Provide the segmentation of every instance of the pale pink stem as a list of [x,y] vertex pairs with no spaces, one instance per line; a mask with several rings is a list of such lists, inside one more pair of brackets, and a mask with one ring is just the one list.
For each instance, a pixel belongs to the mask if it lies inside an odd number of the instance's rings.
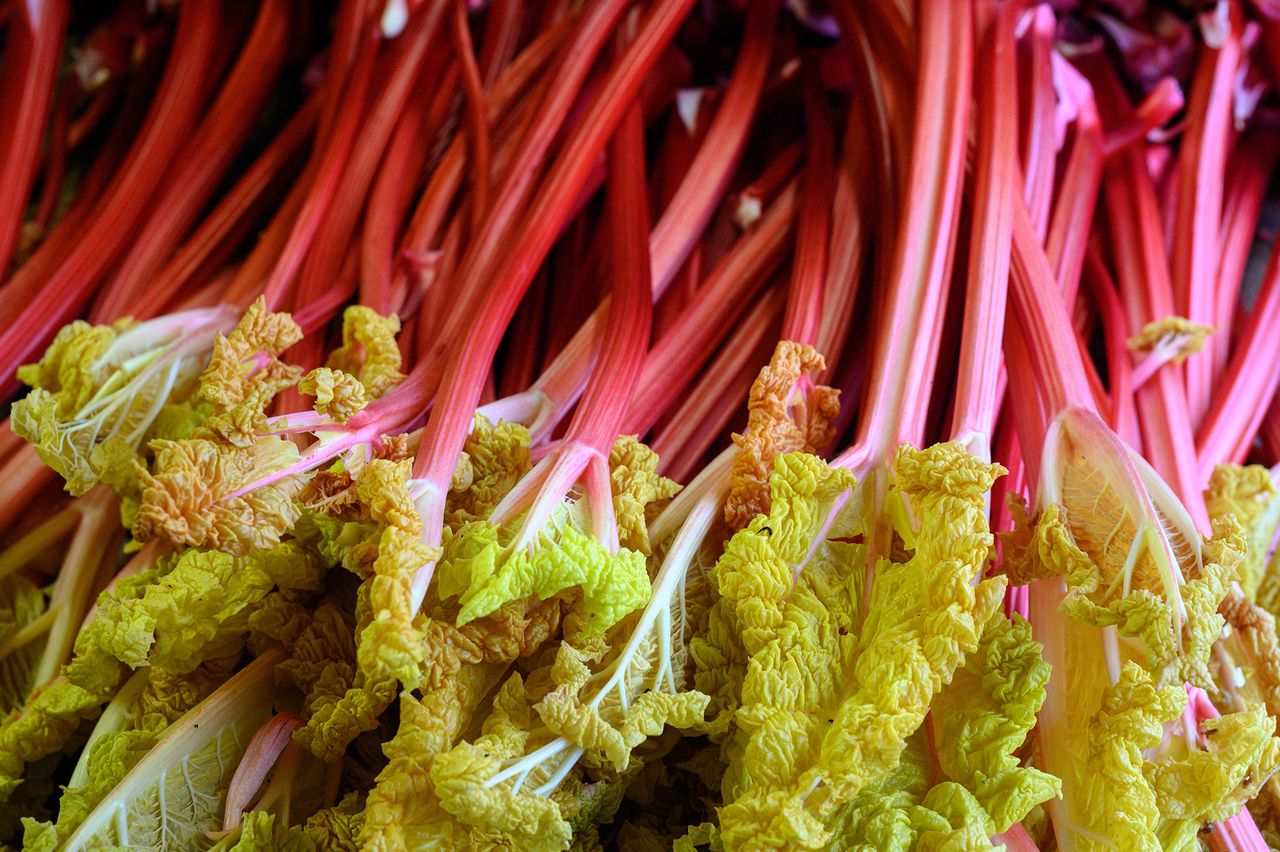
[[293,713],[285,711],[278,714],[266,722],[256,731],[248,744],[231,780],[226,793],[223,826],[223,830],[232,830],[240,826],[244,814],[282,752],[291,741],[293,732],[306,723],[304,718]]

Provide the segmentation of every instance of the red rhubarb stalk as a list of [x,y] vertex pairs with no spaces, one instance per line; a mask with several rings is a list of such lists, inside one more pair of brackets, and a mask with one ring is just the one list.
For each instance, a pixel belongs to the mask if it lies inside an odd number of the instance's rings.
[[562,442],[517,484],[491,514],[490,521],[501,524],[525,515],[515,547],[532,545],[557,506],[561,505],[574,484],[584,479],[594,538],[612,553],[620,547],[609,482],[608,456],[640,372],[649,340],[652,315],[649,274],[647,190],[645,185],[642,107],[637,102],[628,111],[609,149],[609,177],[606,216],[611,245],[612,297],[600,362]]
[[288,0],[268,0],[259,9],[257,20],[231,72],[219,88],[216,100],[194,133],[194,140],[168,180],[163,194],[154,200],[143,228],[138,232],[129,251],[105,287],[106,296],[99,302],[95,312],[106,322],[132,313],[132,307],[154,283],[153,279],[199,213],[245,141],[282,64],[293,6]]
[[1018,188],[1016,139],[1018,118],[1016,103],[1006,96],[1016,84],[1016,7],[1008,2],[1001,7],[984,38],[976,81],[976,146],[973,161],[973,219],[963,325],[950,434],[964,443],[977,455],[989,461],[995,420],[999,401],[1003,335],[1008,288],[1009,264],[1013,222],[1014,194]]
[[683,400],[665,426],[654,437],[652,447],[659,457],[659,472],[682,482],[689,482],[702,467],[710,448],[722,437],[734,418],[739,416],[762,363],[766,363],[780,336],[778,324],[785,300],[781,287],[773,287],[755,301],[749,313],[733,328],[731,336],[702,373],[695,386],[683,395]]
[[466,105],[466,118],[471,154],[471,187],[474,195],[470,200],[473,229],[478,230],[488,211],[490,188],[490,141],[485,92],[480,70],[473,50],[467,18],[467,0],[456,0],[450,22],[450,37],[454,52],[460,65],[463,94]]
[[1267,188],[1280,151],[1280,141],[1272,131],[1250,131],[1243,136],[1234,150],[1228,169],[1221,228],[1220,255],[1214,288],[1216,292],[1213,318],[1211,324],[1218,330],[1206,340],[1207,356],[1212,363],[1212,374],[1221,379],[1229,360],[1241,288]]
[[[1213,11],[1201,17],[1204,46],[1191,87],[1186,124],[1179,151],[1179,179],[1171,244],[1171,275],[1177,313],[1195,322],[1210,324],[1215,320],[1217,272],[1221,247],[1220,234],[1226,163],[1233,118],[1234,80],[1242,58],[1242,12],[1236,0],[1219,0]],[[1212,359],[1195,353],[1185,362],[1187,403],[1192,424],[1199,424],[1209,404],[1216,378]]]
[[[496,282],[481,307],[471,335],[460,337],[454,347],[414,465],[414,477],[421,481],[417,506],[424,519],[426,544],[438,546],[442,529],[445,495],[470,425],[487,370],[502,335],[535,272],[561,230],[566,210],[573,204],[595,160],[638,94],[644,79],[672,39],[690,9],[693,0],[661,0],[649,9],[632,43],[618,61],[587,114],[574,128],[542,185],[546,188],[532,205],[514,244],[502,256],[488,280]],[[412,583],[412,609],[416,612],[424,597],[435,564],[429,563],[418,570]],[[465,260],[462,281],[468,283],[472,275]],[[475,268],[481,268],[480,259],[470,259]],[[530,145],[532,132],[523,142]]]
[[861,473],[885,464],[900,443],[921,444],[936,365],[940,322],[947,299],[960,201],[972,62],[971,16],[967,5],[931,0],[920,5],[919,75],[907,189],[903,197],[902,221],[895,231],[889,291],[885,299],[881,333],[869,374],[868,400],[855,445],[833,462]]
[[171,160],[185,142],[202,105],[193,94],[198,93],[219,36],[219,6],[212,0],[194,0],[182,4],[178,13],[178,25],[165,74],[144,127],[105,195],[63,261],[48,279],[40,280],[21,269],[5,287],[6,298],[18,298],[24,306],[22,321],[8,324],[0,334],[0,397],[7,396],[16,388],[16,367],[42,351],[57,330],[81,310],[110,263],[129,242]]
[[64,0],[42,0],[38,2],[14,2],[16,10],[6,30],[3,61],[0,65],[0,80],[4,81],[3,96],[0,100],[0,162],[4,163],[4,178],[0,183],[0,278],[7,270],[23,224],[23,217],[40,160],[43,132],[53,95],[69,12],[69,3]]
[[811,345],[816,342],[823,312],[824,298],[827,282],[828,246],[832,215],[830,190],[834,180],[834,131],[824,93],[815,75],[808,75],[802,84],[802,99],[805,124],[805,164],[800,186],[800,206],[796,231],[796,242],[787,301],[782,328],[782,338]]
[[1057,23],[1052,10],[1047,4],[1039,3],[1030,13],[1030,24],[1024,44],[1022,63],[1022,103],[1025,107],[1020,114],[1021,163],[1026,174],[1025,197],[1032,219],[1041,237],[1045,236],[1050,220],[1050,205],[1053,194],[1055,156],[1056,150],[1054,135],[1055,92],[1052,55]]
[[1275,356],[1277,335],[1280,330],[1280,245],[1275,243],[1258,297],[1246,321],[1225,372],[1215,384],[1214,396],[1196,437],[1198,472],[1206,480],[1214,465],[1228,461],[1242,464],[1280,383],[1280,360]]

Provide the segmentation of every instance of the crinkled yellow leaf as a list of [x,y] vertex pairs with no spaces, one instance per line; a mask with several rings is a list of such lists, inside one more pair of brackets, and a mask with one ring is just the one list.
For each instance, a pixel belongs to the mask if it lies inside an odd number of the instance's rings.
[[611,706],[583,700],[582,691],[593,674],[587,663],[590,657],[564,642],[559,649],[550,673],[555,686],[534,708],[549,731],[586,750],[589,761],[609,764],[618,771],[626,770],[631,762],[632,751],[647,739],[662,732],[667,725],[684,730],[691,730],[700,727],[709,698],[695,691],[676,693],[654,690],[643,693],[625,709],[615,703]]
[[1251,700],[1261,701],[1273,717],[1280,717],[1280,638],[1277,634],[1275,618],[1263,608],[1249,601],[1239,589],[1233,589],[1224,599],[1219,610],[1232,631],[1226,646],[1232,658],[1239,661],[1244,669],[1245,683],[1238,689]]
[[1068,590],[1061,606],[1062,612],[1084,625],[1115,628],[1121,636],[1140,639],[1145,653],[1145,665],[1167,684],[1185,680],[1204,687],[1212,684],[1207,662],[1210,648],[1220,635],[1223,619],[1216,611],[1245,552],[1243,539],[1231,519],[1219,519],[1217,535],[1205,543],[1205,559],[1199,576],[1189,579],[1181,588],[1183,611],[1178,619],[1157,585],[1125,589],[1117,577],[1107,577],[1104,564],[1078,546],[1073,524],[1066,523],[1061,506],[1051,505],[1039,515],[1026,557],[1038,565],[1017,570],[1035,577],[1062,573]]
[[[212,404],[218,412],[229,411],[245,400],[254,398],[264,382],[271,385],[273,394],[286,379],[271,368],[279,363],[274,358],[302,339],[302,331],[288,314],[268,312],[264,297],[259,297],[247,310],[229,335],[217,335],[209,363],[200,377],[196,400]],[[285,370],[293,379],[286,384],[297,382],[297,371]]]
[[92,462],[92,452],[99,442],[122,433],[130,434],[140,427],[145,430],[146,415],[155,400],[148,398],[128,399],[123,406],[100,403],[94,408],[88,408],[104,389],[103,381],[114,372],[114,366],[104,364],[103,360],[119,333],[127,324],[93,326],[77,319],[60,330],[39,362],[19,367],[18,379],[33,387],[26,397],[14,403],[11,413],[11,423],[14,433],[33,444],[42,461],[65,479],[67,490],[74,495],[83,494],[99,481],[97,468]]
[[838,390],[813,383],[808,375],[824,370],[826,365],[822,355],[808,345],[780,340],[767,366],[763,368],[752,386],[748,400],[748,422],[745,431],[732,437],[740,449],[733,462],[733,482],[725,505],[725,517],[732,529],[742,529],[754,516],[769,512],[769,479],[777,457],[786,453],[822,451],[834,436],[833,420],[838,413]]
[[339,423],[346,423],[349,419],[367,406],[370,400],[365,388],[355,376],[345,372],[324,367],[311,370],[299,383],[298,388],[301,393],[315,398],[314,407],[317,412]]
[[503,786],[488,787],[485,782],[500,770],[504,758],[513,757],[509,744],[500,739],[485,736],[474,744],[464,743],[435,758],[429,770],[429,779],[442,809],[461,822],[504,837],[513,847],[536,852],[551,852],[565,848],[572,839],[572,834],[553,800],[530,793],[514,794]]
[[[46,594],[20,573],[0,578],[0,643],[6,643],[17,636],[22,629],[36,621],[46,610]],[[28,642],[14,648],[0,660],[0,713],[7,713],[22,705],[36,684],[32,682],[35,675],[33,668],[38,658],[39,644]]]
[[59,330],[39,362],[20,366],[17,371],[17,379],[32,387],[43,389],[59,397],[58,416],[67,419],[89,402],[97,392],[99,379],[95,365],[106,353],[120,332],[132,324],[128,319],[113,325],[92,325],[82,320],[75,320]]
[[653,451],[634,436],[619,436],[611,449],[609,461],[614,510],[617,520],[619,539],[622,546],[647,555],[651,552],[646,511],[650,504],[672,498],[682,488],[679,484],[657,473],[659,459]]
[[130,627],[129,644],[117,643],[109,650],[122,661],[135,668],[149,664],[177,674],[189,672],[206,659],[225,657],[238,652],[243,645],[251,607],[266,596],[274,583],[254,558],[235,557],[216,551],[187,550],[173,560],[167,560],[163,569],[136,599],[120,600],[119,607],[103,611],[100,617],[110,617]]
[[320,810],[300,825],[287,826],[276,814],[269,811],[253,811],[245,815],[239,839],[229,848],[229,852],[249,852],[254,849],[263,852],[355,852],[359,848],[356,841],[363,818],[361,803],[353,792],[334,806]]
[[148,669],[147,682],[133,708],[134,729],[150,732],[157,735],[225,683],[238,668],[241,656],[238,652],[230,656],[206,660],[193,670],[180,674],[154,667]]
[[504,421],[493,424],[478,414],[467,439],[446,502],[446,525],[455,530],[465,523],[486,518],[516,483],[530,470],[529,433],[524,425]]
[[362,471],[356,482],[357,497],[367,509],[376,531],[360,546],[374,553],[370,573],[358,591],[355,666],[331,666],[315,676],[307,699],[311,714],[306,725],[294,735],[319,758],[334,761],[357,735],[376,726],[378,716],[393,702],[399,686],[414,689],[420,680],[426,646],[412,606],[409,585],[414,572],[432,558],[432,552],[421,543],[422,521],[407,490],[409,462],[374,459]]
[[384,394],[405,377],[401,372],[402,358],[396,339],[401,327],[400,319],[394,314],[384,317],[366,306],[353,305],[346,308],[343,317],[343,345],[330,353],[327,366],[350,374],[358,378],[371,397],[376,398]]
[[1189,356],[1202,350],[1207,338],[1217,330],[1215,327],[1195,322],[1179,316],[1169,316],[1162,319],[1147,323],[1138,334],[1130,338],[1127,343],[1129,349],[1141,352],[1150,352],[1158,349],[1170,351],[1170,363],[1182,363]]
[[[451,572],[468,579],[466,589],[462,594],[459,626],[493,612],[507,602],[531,598],[546,599],[576,587],[581,593],[579,613],[584,637],[598,636],[647,602],[651,587],[643,554],[625,549],[611,555],[599,541],[567,524],[552,537],[544,534],[531,550],[501,547],[498,534],[488,522],[471,522],[460,530]],[[469,546],[472,538],[478,538],[479,546]]]
[[127,730],[105,734],[93,743],[88,756],[88,783],[81,787],[67,787],[59,799],[57,820],[53,823],[41,823],[29,819],[24,821],[23,848],[35,852],[52,852],[60,846],[94,808],[120,781],[128,771],[157,741],[156,732]]
[[471,848],[471,832],[440,807],[429,773],[435,758],[450,747],[468,716],[464,703],[478,699],[464,688],[431,690],[421,700],[402,692],[399,709],[399,724],[395,736],[382,747],[388,759],[366,801],[364,821],[359,837],[361,848],[381,852],[410,848],[440,850]]
[[721,840],[727,850],[763,845],[821,848],[831,839],[824,821],[868,784],[897,765],[908,737],[919,728],[934,697],[979,643],[982,628],[1001,603],[1004,579],[976,583],[993,545],[985,520],[986,493],[1003,470],[966,454],[958,443],[924,449],[900,448],[894,461],[893,488],[918,523],[914,549],[902,563],[878,559],[863,609],[862,546],[833,539],[849,533],[835,513],[837,496],[855,485],[847,473],[830,470],[820,459],[800,454],[779,456],[771,481],[771,509],[733,537],[712,574],[722,597],[717,607],[732,607],[748,665],[726,750],[729,760],[720,815]]
[[1021,747],[1036,721],[1051,670],[1041,655],[1041,646],[1032,640],[1030,624],[1018,618],[1011,622],[998,612],[988,618],[978,648],[955,673],[953,680],[936,695],[932,707],[932,721],[938,764],[948,780],[955,781],[970,792],[998,834],[1021,820],[1038,804],[1056,798],[1061,789],[1059,780],[1035,768],[1022,766],[1014,752]]
[[1167,820],[1191,822],[1191,831],[1200,824],[1227,819],[1241,809],[1245,803],[1256,796],[1264,783],[1280,765],[1280,740],[1275,737],[1275,721],[1261,705],[1249,709],[1202,721],[1199,729],[1206,742],[1205,750],[1192,750],[1175,760],[1148,762],[1146,776],[1156,795],[1161,815]]
[[1247,597],[1254,599],[1264,575],[1270,546],[1280,522],[1280,503],[1268,469],[1259,465],[1242,466],[1225,464],[1216,466],[1205,493],[1206,504],[1211,518],[1222,519],[1230,513],[1243,529],[1247,543],[1245,559],[1240,563],[1237,580]]
[[139,596],[159,573],[153,569],[118,580],[113,590],[100,594],[97,614],[76,637],[73,658],[55,679],[36,688],[22,706],[11,711],[0,723],[0,799],[7,799],[22,782],[25,766],[61,750],[74,735],[83,721],[96,717],[120,687],[128,669],[117,660],[117,651],[147,640],[145,632],[117,617],[120,605]]
[[244,554],[276,545],[302,513],[293,498],[302,486],[302,477],[291,475],[237,497],[228,496],[267,471],[285,468],[298,460],[298,448],[288,440],[268,437],[248,447],[236,447],[205,439],[152,442],[155,458],[151,472],[139,465],[136,469],[141,486],[141,500],[132,532],[141,541],[161,538],[175,544],[215,549],[234,554]]

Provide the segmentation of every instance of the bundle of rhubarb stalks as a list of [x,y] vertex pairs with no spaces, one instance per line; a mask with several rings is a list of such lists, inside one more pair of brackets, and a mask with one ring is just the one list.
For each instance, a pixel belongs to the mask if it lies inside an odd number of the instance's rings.
[[1280,5],[1266,0],[1170,4],[1132,0],[392,0],[120,0],[112,4],[0,1],[0,748],[0,843],[30,849],[970,850],[1262,850],[1280,847],[1280,557],[1280,260],[1269,184],[1280,153]]

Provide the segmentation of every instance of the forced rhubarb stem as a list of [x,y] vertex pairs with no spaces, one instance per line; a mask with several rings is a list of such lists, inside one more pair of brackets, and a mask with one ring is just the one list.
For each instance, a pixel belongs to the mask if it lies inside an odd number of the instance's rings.
[[825,95],[816,76],[809,74],[803,82],[802,99],[805,124],[805,163],[800,186],[800,208],[796,231],[796,243],[781,335],[783,339],[812,345],[816,343],[823,312],[828,268],[828,245],[832,215],[832,186],[834,179],[834,131]]
[[[1118,159],[1109,169],[1104,191],[1120,289],[1125,300],[1130,329],[1173,314],[1174,310],[1155,193],[1138,151],[1130,150],[1118,155]],[[1204,484],[1195,463],[1193,429],[1185,398],[1185,389],[1178,371],[1166,368],[1159,371],[1135,393],[1145,452],[1155,468],[1187,502],[1187,506],[1200,529],[1207,529],[1208,521],[1202,498],[1197,499]]]
[[[555,73],[547,75],[539,90],[540,103],[519,143],[517,157],[493,202],[484,226],[469,242],[466,254],[459,265],[457,286],[462,293],[483,292],[485,281],[505,281],[502,276],[494,274],[511,252],[504,243],[512,238],[517,215],[524,214],[521,228],[528,243],[532,232],[544,233],[548,230],[545,223],[530,215],[530,196],[546,165],[548,152],[567,119],[588,76],[593,59],[598,55],[610,33],[614,31],[629,5],[621,0],[603,0],[591,6],[561,53],[562,59]],[[560,215],[567,221],[581,187],[576,185],[561,188],[566,198],[555,222],[557,235],[562,222]],[[602,138],[597,149],[585,162],[574,164],[576,169],[591,170],[604,143]],[[523,230],[524,222],[533,222],[533,229]],[[613,105],[619,110],[630,106],[626,103]],[[555,234],[547,234],[548,247]],[[637,92],[641,82],[634,81]],[[523,296],[523,285],[518,292]]]
[[421,98],[411,98],[399,118],[371,191],[361,232],[361,256],[359,298],[361,303],[384,315],[395,312],[398,306],[392,304],[391,291],[395,262],[394,253],[413,188],[425,163],[428,152],[422,141],[428,101]]
[[[1053,193],[1055,154],[1054,125],[1055,93],[1052,56],[1057,24],[1053,11],[1048,4],[1040,3],[1033,10],[1027,39],[1023,81],[1023,100],[1027,108],[1021,115],[1021,164],[1026,173],[1025,196],[1029,211],[1039,236],[1043,239],[1046,234],[1050,219],[1049,211]],[[1006,98],[1013,88],[1002,89],[1002,96]]]
[[[1076,406],[1096,411],[1080,349],[1066,307],[1058,293],[1057,283],[1024,203],[1016,199],[1014,206],[1013,246],[1010,290],[1020,331],[1017,345],[1023,347],[1037,381],[1046,412],[1051,417],[1069,407]],[[1007,360],[1012,365],[1023,360],[1010,352]],[[1011,386],[1023,387],[1023,383],[1011,374]],[[1029,444],[1023,441],[1024,453]],[[1039,469],[1029,466],[1031,473]]]
[[[751,6],[744,40],[720,105],[696,157],[650,235],[649,246],[654,302],[660,299],[695,245],[715,210],[741,154],[762,89],[772,49],[776,7],[773,0]],[[553,428],[581,392],[590,374],[603,317],[603,304],[579,328],[531,390],[547,399],[550,409],[534,426],[534,443],[543,436],[542,430]],[[763,222],[741,242],[742,252],[733,252],[734,265],[727,258],[708,281],[729,283],[727,275],[757,281],[755,259],[761,251],[767,258],[788,234],[796,202],[793,191],[771,204],[765,215],[771,225],[766,229]],[[794,168],[789,156],[785,174],[779,178],[783,183]],[[767,171],[771,172],[781,158],[776,158]]]
[[696,179],[683,181],[655,227],[650,240],[655,294],[661,295],[691,252],[710,221],[742,156],[773,54],[778,0],[760,0],[750,4],[744,33],[732,73],[711,127],[689,170]]
[[[1273,466],[1280,466],[1280,394],[1273,397],[1271,406],[1263,420],[1259,430],[1259,436],[1266,461]],[[1273,477],[1277,476],[1277,470],[1273,468]]]
[[1008,830],[1002,834],[992,838],[993,845],[1003,844],[1007,852],[1039,852],[1038,847],[1021,823],[1016,823]]
[[951,431],[953,438],[970,444],[974,452],[987,459],[999,401],[1003,334],[1008,291],[1009,263],[1012,237],[1014,196],[1018,188],[1016,140],[1018,117],[1014,101],[1006,96],[1016,85],[1016,4],[1004,3],[984,40],[976,81],[976,114],[977,132],[973,179],[973,219],[966,298]]
[[[674,96],[686,74],[687,64],[676,52],[667,51],[639,89],[647,120],[664,108]],[[460,267],[465,275],[468,268],[474,285],[463,284],[458,288],[435,288],[436,300],[446,300],[458,289],[473,293],[476,300],[484,295],[485,289],[481,283],[486,275],[492,273],[498,258],[477,257],[472,243]],[[593,162],[580,164],[589,168],[576,196],[567,208],[563,221],[576,221],[604,182],[605,165],[602,157]],[[448,314],[443,338],[447,340],[460,333],[470,321],[476,308],[465,299],[457,299],[439,312]],[[504,147],[506,154],[516,153],[517,163],[509,168],[503,168],[503,151],[499,151],[498,172],[504,175],[504,189],[510,189],[523,159],[527,159],[523,138],[517,134]],[[573,122],[578,122],[577,113],[594,103],[604,80],[604,74],[591,79],[575,107]],[[553,315],[552,329],[562,328],[575,328],[580,322],[574,300],[570,300],[571,308]],[[540,111],[530,110],[530,127],[543,123],[546,116]],[[486,225],[486,231],[501,219],[495,214]],[[570,279],[589,284],[582,269],[583,273]],[[444,251],[445,264],[450,263],[453,254]],[[456,218],[449,233],[460,223]],[[509,223],[513,231],[519,228],[518,224]],[[504,205],[495,204],[495,211]],[[588,266],[592,256],[587,255]]]
[[495,0],[490,5],[486,17],[479,62],[485,90],[494,85],[503,69],[515,53],[521,33],[523,0]]
[[[47,231],[57,210],[64,188],[63,184],[67,169],[69,152],[68,131],[76,86],[69,80],[64,82],[54,100],[53,112],[49,134],[49,149],[42,168],[40,178],[41,190],[30,222],[37,239]],[[0,272],[6,268],[0,265]]]
[[[854,90],[862,93],[850,107],[850,127],[854,127],[855,115],[860,118],[857,136],[865,137],[871,163],[867,169],[867,186],[863,191],[868,203],[874,203],[882,215],[879,227],[885,239],[893,237],[888,223],[897,222],[898,163],[907,147],[898,145],[897,135],[902,121],[897,120],[901,112],[899,87],[905,85],[901,79],[893,77],[886,79],[862,17],[850,0],[841,0],[832,5],[846,39],[854,77]],[[846,133],[845,145],[856,134]],[[880,267],[887,267],[887,261],[879,260]]]
[[[281,192],[282,179],[293,175],[289,166],[312,136],[319,111],[319,97],[313,96],[306,101],[206,217],[192,234],[130,305],[129,314],[139,320],[155,317],[173,302],[173,295],[199,280],[202,272],[217,269],[253,227],[276,192]],[[105,313],[95,305],[95,315],[106,317]]]
[[[764,329],[742,327],[758,325],[760,313],[753,308],[745,320],[740,319],[748,308],[759,301],[758,295],[782,263],[795,217],[795,191],[789,189],[772,204],[761,221],[739,243],[700,287],[699,297],[657,341],[646,359],[643,372],[622,429],[625,434],[646,434],[685,389],[711,356],[722,337],[731,331],[735,341],[730,347],[736,356],[755,351],[754,344],[739,340],[740,335],[748,335],[747,341],[756,341]],[[772,322],[774,312],[771,307],[764,315]]]
[[[645,170],[643,105],[637,101],[627,112],[609,148],[609,176],[606,206],[607,228],[612,250],[612,297],[600,361],[562,444],[525,479],[538,483],[536,495],[522,482],[494,509],[490,521],[507,523],[516,511],[528,509],[514,547],[526,546],[535,541],[555,507],[560,506],[575,483],[583,483],[595,538],[611,552],[616,552],[619,544],[606,460],[642,366],[652,323],[648,247],[648,201]],[[525,502],[526,495],[533,497],[530,505]]]
[[490,141],[485,94],[480,72],[473,50],[467,16],[467,0],[456,0],[451,18],[450,35],[454,51],[460,64],[463,93],[466,104],[466,119],[472,154],[471,170],[473,195],[470,200],[473,230],[478,230],[487,215],[490,191]]
[[1112,427],[1130,446],[1139,447],[1141,443],[1133,394],[1136,382],[1132,353],[1128,347],[1128,325],[1121,300],[1114,282],[1097,251],[1091,248],[1087,255],[1084,279],[1099,313],[1103,328],[1106,349],[1109,384],[1109,406],[1107,420]]
[[[317,224],[313,239],[301,249],[307,253],[297,272],[297,300],[306,303],[314,301],[331,288],[333,279],[342,270],[372,182],[383,154],[416,81],[438,32],[445,11],[441,4],[433,4],[411,18],[404,32],[391,44],[371,86],[367,106],[357,102],[358,131],[342,159],[326,160],[316,180],[317,193],[307,200],[316,202],[315,208],[305,206],[294,231],[308,225],[307,216],[313,208],[322,219]],[[330,166],[339,172],[330,197],[322,197],[330,177],[324,170]],[[346,115],[337,127],[346,131]]]
[[1241,286],[1271,174],[1280,154],[1280,141],[1272,131],[1250,131],[1243,136],[1235,147],[1228,169],[1221,230],[1220,255],[1215,284],[1216,294],[1212,325],[1218,330],[1206,340],[1207,359],[1211,360],[1213,375],[1220,379],[1227,367],[1231,352],[1232,333],[1235,322]]
[[840,156],[837,162],[833,195],[830,233],[828,282],[816,346],[827,362],[827,369],[815,379],[820,383],[828,384],[843,356],[848,338],[854,325],[853,318],[872,235],[874,210],[872,147],[865,137],[863,110],[851,107],[848,111]]
[[40,160],[46,118],[50,110],[69,13],[68,0],[44,0],[40,2],[15,2],[16,12],[8,24],[0,76],[8,90],[5,100],[6,113],[0,121],[0,162],[4,163],[4,177],[0,184],[0,278],[4,278],[22,227],[24,214]]
[[218,4],[212,0],[193,0],[180,5],[177,30],[166,71],[148,118],[107,193],[59,266],[48,280],[35,280],[20,270],[6,286],[7,298],[17,298],[24,307],[21,321],[8,324],[0,334],[0,399],[16,390],[16,368],[44,349],[57,329],[82,309],[108,265],[132,236],[131,230],[139,222],[168,164],[186,139],[201,105],[197,95],[220,33]]
[[305,719],[292,712],[284,711],[274,716],[260,727],[249,741],[226,790],[223,822],[222,827],[224,831],[235,829],[241,825],[245,813],[249,808],[263,783],[271,773],[282,753],[292,740],[293,731],[307,723]]
[[1200,475],[1206,479],[1216,464],[1227,462],[1242,463],[1280,384],[1280,360],[1275,357],[1275,345],[1280,329],[1280,242],[1273,247],[1261,289],[1226,370],[1216,383],[1216,392],[1195,439]]
[[[1158,200],[1142,150],[1131,146],[1114,154],[1106,166],[1103,196],[1116,275],[1131,330],[1176,313]],[[1195,440],[1180,370],[1161,369],[1135,393],[1145,454],[1159,473],[1182,498],[1200,530],[1208,530],[1208,517],[1201,494],[1204,482],[1195,463]],[[1103,121],[1114,124],[1126,121],[1133,111],[1113,68],[1099,57],[1091,57],[1083,69],[1092,81]]]
[[606,196],[608,228],[612,250],[612,298],[600,358],[568,431],[568,437],[605,454],[612,446],[644,364],[644,355],[648,348],[653,309],[650,277],[648,200],[645,170],[644,119],[641,105],[637,102],[628,110],[609,148],[609,171]]
[[[1195,322],[1210,323],[1214,321],[1224,182],[1228,145],[1232,130],[1235,75],[1242,59],[1242,12],[1236,0],[1218,0],[1216,10],[1203,18],[1205,42],[1192,84],[1186,123],[1178,155],[1180,162],[1172,238],[1171,275],[1177,312]],[[1185,363],[1187,404],[1193,426],[1199,423],[1208,406],[1216,378],[1211,358],[1193,354]]]
[[339,0],[338,11],[335,16],[334,33],[328,53],[325,74],[324,96],[317,128],[318,149],[328,144],[344,100],[344,89],[346,82],[353,74],[368,31],[366,25],[370,22],[371,0]]
[[[455,135],[436,167],[419,199],[397,250],[399,262],[392,281],[389,310],[400,311],[411,300],[411,278],[415,276],[412,263],[404,262],[407,258],[422,258],[437,246],[436,240],[453,205],[454,196],[464,176],[466,140],[462,135]],[[502,74],[487,97],[489,113],[488,120],[499,140],[509,136],[518,140],[523,133],[513,133],[509,123],[520,127],[526,115],[532,117],[533,111],[528,104],[527,90],[540,72],[551,60],[570,30],[563,25],[557,28],[542,32],[522,51]],[[452,98],[438,100],[443,120],[444,109],[452,105]],[[429,124],[436,125],[434,104]]]
[[968,5],[939,0],[925,0],[920,7],[919,73],[908,186],[896,235],[890,276],[891,290],[882,313],[881,338],[870,372],[869,400],[855,446],[835,463],[879,466],[901,442],[920,444],[936,366],[939,328],[949,289],[950,267],[953,260],[962,183],[972,60],[971,11]]
[[314,154],[314,172],[305,197],[261,292],[265,296],[268,310],[276,310],[285,303],[298,271],[327,212],[343,176],[343,167],[361,131],[365,104],[375,71],[376,37],[372,31],[361,30],[362,35],[358,57],[342,94],[342,102],[326,142],[322,115],[321,133],[318,137],[324,144]]
[[[424,513],[428,546],[438,546],[444,505],[441,498],[449,485],[494,353],[514,311],[560,230],[599,154],[639,94],[642,83],[676,33],[694,0],[661,0],[650,8],[633,42],[617,62],[587,113],[574,128],[542,185],[545,189],[534,202],[516,241],[496,264],[496,273],[489,280],[496,282],[482,305],[472,333],[457,339],[414,464],[414,477],[426,482],[429,516]],[[420,606],[434,566],[430,564],[420,569],[413,582],[413,611]],[[589,65],[589,59],[573,56],[571,60]],[[463,274],[459,278],[466,283],[476,274]],[[480,259],[470,261],[480,268]]]
[[155,276],[202,209],[249,135],[284,59],[293,5],[287,0],[271,0],[260,6],[255,25],[230,74],[219,88],[217,98],[195,132],[193,142],[169,179],[162,195],[155,200],[144,225],[118,269],[105,286],[106,295],[95,311],[106,322],[131,314],[132,306],[154,283]]
[[[677,92],[674,116],[668,120],[663,140],[659,147],[657,161],[653,164],[651,187],[655,211],[663,211],[688,174],[693,159],[705,140],[710,117],[714,115],[719,91],[702,88]],[[701,246],[695,246],[688,259],[683,263],[662,299],[656,305],[653,331],[656,337],[665,332],[692,301],[703,272]]]
[[[498,387],[499,400],[519,395],[530,395],[530,387],[536,380],[544,343],[543,331],[550,306],[550,276],[545,268],[539,272],[517,312],[506,345]],[[530,413],[529,418],[515,418],[528,423],[534,414]]]
[[1151,133],[1164,125],[1185,107],[1184,93],[1175,79],[1165,77],[1159,81],[1133,111],[1131,115],[1124,117],[1106,131],[1105,138],[1105,151],[1110,155],[1144,141]]
[[[6,484],[0,491],[0,530],[7,530],[30,506],[39,493],[57,478],[57,473],[45,465],[36,453],[32,445],[24,443],[10,454],[0,465],[0,480]],[[7,419],[3,422],[7,430],[9,423]]]
[[1051,215],[1048,235],[1045,245],[1063,294],[1064,304],[1075,304],[1102,176],[1105,156],[1103,134],[1092,91],[1088,83],[1064,59],[1057,66],[1061,75],[1071,75],[1071,88],[1076,94],[1077,116],[1061,183]]

